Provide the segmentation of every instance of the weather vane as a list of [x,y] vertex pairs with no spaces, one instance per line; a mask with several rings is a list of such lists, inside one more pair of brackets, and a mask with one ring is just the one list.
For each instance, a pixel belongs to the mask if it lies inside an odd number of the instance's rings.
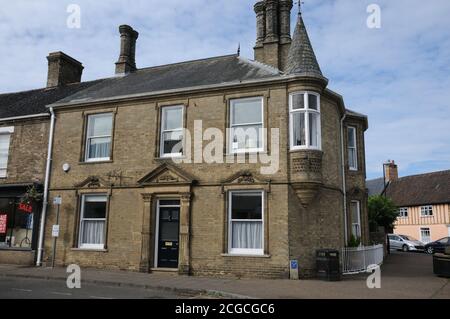
[[302,4],[304,4],[304,1],[299,0],[295,2],[298,4],[298,13],[301,14],[302,14]]

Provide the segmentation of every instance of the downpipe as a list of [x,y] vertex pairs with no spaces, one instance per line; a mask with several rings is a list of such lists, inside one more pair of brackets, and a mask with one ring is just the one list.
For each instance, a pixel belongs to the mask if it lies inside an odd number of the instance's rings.
[[54,132],[55,119],[55,115],[54,111],[52,107],[50,107],[49,110],[51,114],[48,147],[45,177],[44,188],[43,201],[41,215],[39,230],[39,234],[38,247],[37,253],[36,266],[42,266],[43,246],[45,230],[45,224],[48,205],[49,185],[50,174],[52,159],[52,151]]
[[344,232],[345,246],[347,245],[348,241],[348,235],[347,214],[347,206],[346,185],[345,160],[344,139],[344,121],[346,118],[346,114],[344,114],[340,121],[341,139],[341,151],[342,183],[343,198],[344,218]]

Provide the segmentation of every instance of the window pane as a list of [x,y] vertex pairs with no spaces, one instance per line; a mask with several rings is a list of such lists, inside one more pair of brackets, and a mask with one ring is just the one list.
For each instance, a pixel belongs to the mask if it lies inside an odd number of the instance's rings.
[[348,147],[354,147],[356,146],[355,135],[355,129],[353,127],[349,127],[348,130]]
[[86,220],[88,221],[83,221],[82,225],[81,244],[103,244],[104,242],[104,231],[105,221],[92,221]]
[[295,112],[297,113],[293,113],[293,132],[294,130],[293,137],[293,145],[296,146],[302,146],[306,145],[305,128],[305,113],[301,112]]
[[305,108],[304,94],[296,94],[292,96],[292,109],[301,109]]
[[232,193],[232,219],[262,219],[262,193]]
[[262,125],[253,125],[251,126],[241,126],[232,129],[232,137],[233,135],[232,144],[232,150],[255,149],[263,147],[262,142]]
[[319,110],[318,109],[318,99],[316,95],[308,94],[308,105],[309,109]]
[[110,146],[111,138],[109,137],[106,137],[102,138],[91,138],[89,141],[89,146],[88,157],[89,159],[102,158],[109,158],[110,154]]
[[176,132],[171,132],[163,133],[163,154],[178,154],[183,152],[182,145],[183,136],[183,132],[181,131],[174,131]]
[[231,104],[231,124],[234,125],[238,124],[255,123],[262,123],[262,99],[258,98],[257,99],[233,100]]
[[232,222],[232,248],[249,249],[262,249],[262,222]]
[[352,220],[353,223],[359,223],[359,214],[358,203],[354,202],[351,202],[351,206]]
[[100,115],[93,115],[89,116],[89,118],[88,137],[101,136],[107,136],[111,135],[112,127],[112,114],[102,114]]
[[92,219],[105,218],[106,216],[106,201],[89,201],[85,200],[84,207],[84,211],[83,218],[88,218],[86,219],[94,218]]
[[182,107],[175,107],[177,108],[169,107],[165,107],[167,108],[163,108],[163,117],[164,121],[163,126],[163,130],[181,129],[183,125],[182,124],[183,120],[182,119],[183,114]]
[[314,113],[309,113],[309,132],[310,142],[310,146],[317,147],[318,147],[319,143],[319,120],[320,118],[318,114]]
[[178,200],[160,200],[159,203],[160,206],[178,206],[180,205],[180,201]]
[[0,137],[0,168],[6,168],[7,166],[8,159],[9,153],[10,134],[1,134]]
[[348,151],[348,155],[349,167],[355,169],[357,165],[356,158],[356,149],[354,148],[349,148]]

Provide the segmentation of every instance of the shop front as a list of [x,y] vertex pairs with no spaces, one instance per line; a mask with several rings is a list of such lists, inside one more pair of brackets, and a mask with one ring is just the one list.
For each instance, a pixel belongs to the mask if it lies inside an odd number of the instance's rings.
[[35,184],[29,185],[4,185],[0,186],[0,264],[24,264],[29,265],[34,264],[35,254],[37,243],[38,228],[41,202],[36,198],[31,197],[30,194],[36,193],[40,186]]

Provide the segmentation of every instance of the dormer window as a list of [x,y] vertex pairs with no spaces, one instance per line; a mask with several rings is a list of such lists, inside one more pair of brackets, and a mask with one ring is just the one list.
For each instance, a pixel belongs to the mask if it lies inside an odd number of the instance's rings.
[[290,119],[290,150],[307,149],[314,149],[321,150],[321,136],[320,113],[320,95],[312,92],[298,92],[290,95],[289,101]]

